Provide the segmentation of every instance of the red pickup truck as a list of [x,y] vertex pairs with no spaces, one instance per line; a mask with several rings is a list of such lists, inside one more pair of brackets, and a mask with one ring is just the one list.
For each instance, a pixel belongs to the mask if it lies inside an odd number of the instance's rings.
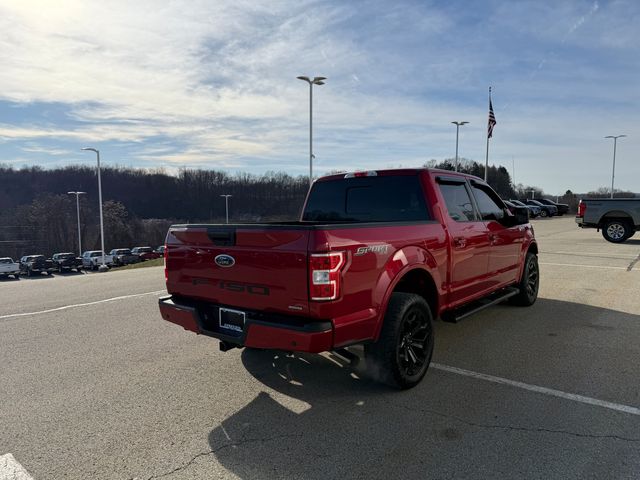
[[528,306],[536,301],[539,286],[538,251],[526,207],[511,212],[488,185],[477,177],[433,169],[401,169],[332,175],[316,180],[307,197],[300,222],[253,224],[192,224],[172,226],[167,233],[164,257],[168,296],[158,300],[162,317],[191,331],[219,339],[222,351],[237,347],[312,352],[336,351],[353,356],[345,347],[363,343],[366,363],[383,381],[405,389],[419,384],[430,363],[434,344],[433,318],[455,321],[485,307],[508,299],[514,304]]

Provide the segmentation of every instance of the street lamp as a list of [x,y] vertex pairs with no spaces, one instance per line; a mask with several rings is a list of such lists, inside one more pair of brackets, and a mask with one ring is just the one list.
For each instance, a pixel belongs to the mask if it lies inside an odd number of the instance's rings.
[[455,170],[457,173],[458,169],[458,147],[459,131],[459,127],[469,123],[468,121],[454,121],[450,123],[457,125],[456,126],[456,144],[455,165]]
[[69,191],[68,194],[72,194],[76,195],[77,216],[78,228],[78,240],[79,256],[82,256],[81,235],[80,219],[79,198],[80,195],[86,194],[86,192],[76,191]]
[[219,196],[225,198],[226,216],[226,222],[228,225],[229,221],[229,206],[228,201],[230,196],[231,197],[233,196],[230,194],[224,194]]
[[100,159],[100,155],[99,150],[91,147],[85,147],[81,150],[88,151],[92,151],[96,153],[97,157],[97,172],[98,182],[99,204],[100,220],[101,242],[102,260],[102,264],[99,268],[99,271],[103,272],[108,270],[108,267],[106,265],[104,242],[104,227],[103,214],[102,195],[101,178]]
[[309,114],[310,112],[309,133],[309,181],[311,186],[313,179],[313,167],[312,169],[314,155],[313,154],[312,141],[313,137],[312,130],[312,107],[313,85],[324,85],[326,77],[315,77],[312,79],[306,76],[298,76],[297,79],[305,81],[309,84],[310,90],[309,103],[310,107]]
[[614,187],[615,167],[616,153],[617,139],[619,138],[626,137],[626,135],[621,135],[613,136],[609,135],[611,136],[606,136],[603,138],[611,138],[614,140],[613,157],[613,164],[611,188],[611,197],[609,198],[614,198]]

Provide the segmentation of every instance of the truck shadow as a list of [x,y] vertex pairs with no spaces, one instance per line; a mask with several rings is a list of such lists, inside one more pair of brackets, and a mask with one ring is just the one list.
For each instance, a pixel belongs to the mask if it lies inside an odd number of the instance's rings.
[[66,271],[58,272],[59,271],[54,272],[54,275],[57,276],[65,277],[70,276],[74,276],[85,275],[87,272],[83,270],[78,271],[74,270],[64,270]]
[[13,275],[9,276],[4,275],[0,275],[0,282],[11,281],[17,281],[21,279],[21,277],[15,278]]
[[[565,444],[563,438],[551,438],[535,444],[536,455],[529,455],[530,445],[501,424],[518,426],[525,418],[534,418],[533,428],[553,428],[566,422],[567,411],[577,408],[571,402],[545,397],[432,369],[421,384],[412,390],[400,391],[384,386],[365,376],[362,368],[353,368],[343,359],[332,354],[310,355],[245,349],[241,355],[243,365],[265,388],[243,408],[225,420],[208,434],[211,452],[220,464],[241,479],[284,478],[324,479],[329,478],[479,478],[501,472],[506,476],[536,476],[540,471],[536,458],[545,457],[545,470],[579,473],[583,467],[569,455],[557,455],[557,450],[594,449],[594,456],[603,445]],[[507,361],[515,363],[508,376],[517,381],[531,381],[533,373],[548,368],[587,378],[597,367],[592,350],[582,348],[575,337],[600,338],[620,334],[625,328],[638,328],[640,316],[576,303],[540,299],[533,308],[495,307],[455,325],[437,322],[435,362],[497,375],[495,365]],[[534,366],[530,360],[562,348],[573,356],[572,364],[584,365],[584,372],[567,372],[552,355],[545,356]],[[617,476],[619,459],[612,455],[609,462],[603,461],[601,474]],[[536,381],[543,386],[560,388],[546,377]],[[586,422],[574,427],[586,433],[593,425]],[[609,382],[624,382],[630,380],[613,376]],[[611,373],[606,370],[600,374],[605,378]],[[621,347],[620,360],[627,354]]]
[[34,274],[30,276],[25,275],[23,274],[24,275],[20,275],[20,280],[23,281],[35,281],[45,279],[52,279],[54,278],[54,274],[49,275],[43,274]]

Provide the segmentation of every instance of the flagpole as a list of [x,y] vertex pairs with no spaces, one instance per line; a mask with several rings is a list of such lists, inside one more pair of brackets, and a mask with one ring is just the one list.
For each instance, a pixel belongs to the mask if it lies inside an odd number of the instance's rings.
[[[484,177],[484,181],[487,182],[488,180],[488,164],[489,144],[489,135],[487,130],[486,154],[485,165]],[[491,85],[489,88],[489,106],[491,106]]]

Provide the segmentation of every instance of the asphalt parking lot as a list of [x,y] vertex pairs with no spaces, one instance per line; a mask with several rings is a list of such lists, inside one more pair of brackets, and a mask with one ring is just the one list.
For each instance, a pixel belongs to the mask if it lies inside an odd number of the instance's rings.
[[161,266],[95,275],[71,275],[0,282],[0,456],[10,452],[35,479],[92,478],[137,479],[398,478],[562,478],[640,478],[640,237],[621,245],[607,244],[595,230],[580,231],[570,217],[533,221],[540,248],[542,282],[539,300],[531,309],[499,305],[456,324],[438,322],[434,363],[421,385],[409,391],[397,392],[367,379],[332,354],[288,356],[278,352],[235,350],[221,354],[215,340],[190,334],[161,320],[156,305],[165,283]]

